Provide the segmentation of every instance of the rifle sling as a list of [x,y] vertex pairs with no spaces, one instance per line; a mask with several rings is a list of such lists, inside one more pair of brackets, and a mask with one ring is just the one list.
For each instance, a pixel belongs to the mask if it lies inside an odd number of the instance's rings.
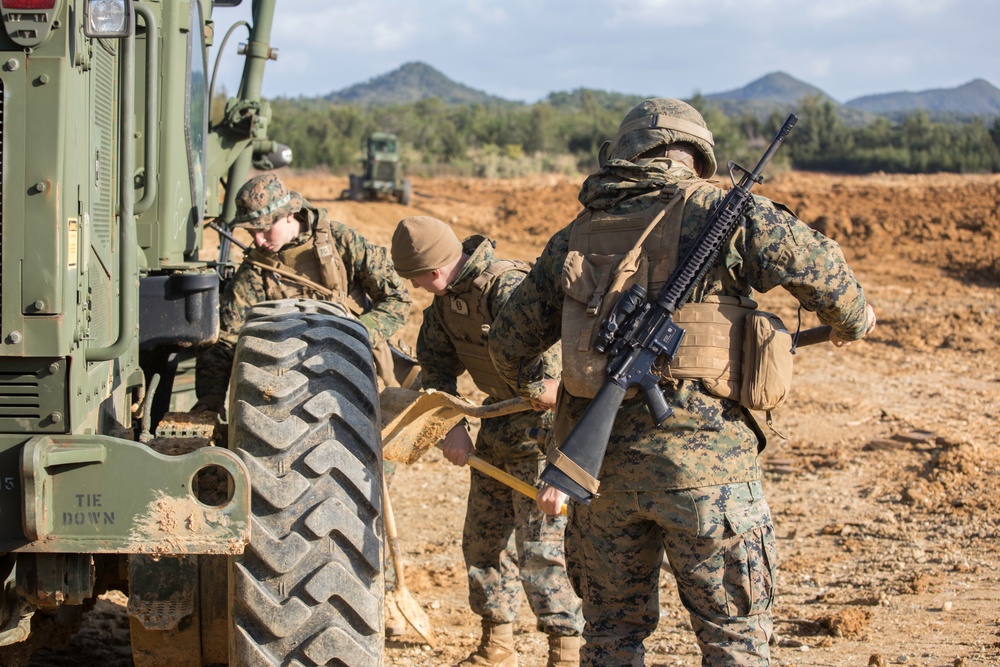
[[252,265],[264,271],[271,272],[304,286],[328,297],[332,298],[338,296],[335,292],[324,286],[309,279],[279,263],[265,263],[254,259],[248,256],[247,260]]

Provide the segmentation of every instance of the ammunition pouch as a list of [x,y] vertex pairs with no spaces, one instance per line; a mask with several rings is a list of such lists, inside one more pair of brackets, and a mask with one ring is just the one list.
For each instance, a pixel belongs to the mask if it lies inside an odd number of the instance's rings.
[[756,311],[747,317],[744,327],[744,374],[739,403],[752,410],[770,411],[781,405],[790,392],[793,370],[792,338],[782,322],[776,315],[762,311]]
[[674,320],[687,331],[685,337],[665,376],[674,379],[699,379],[708,392],[719,397],[737,401],[747,409],[770,412],[782,404],[790,391],[792,374],[792,338],[777,315],[756,309],[756,303],[745,297],[712,296],[699,303],[687,304],[676,313]]

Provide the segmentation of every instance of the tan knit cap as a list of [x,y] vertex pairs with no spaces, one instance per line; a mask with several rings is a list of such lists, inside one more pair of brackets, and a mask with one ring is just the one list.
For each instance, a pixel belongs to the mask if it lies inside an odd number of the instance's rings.
[[399,221],[391,242],[391,257],[396,270],[401,277],[409,279],[434,270],[446,265],[460,257],[462,253],[462,243],[447,223],[429,216],[412,216]]

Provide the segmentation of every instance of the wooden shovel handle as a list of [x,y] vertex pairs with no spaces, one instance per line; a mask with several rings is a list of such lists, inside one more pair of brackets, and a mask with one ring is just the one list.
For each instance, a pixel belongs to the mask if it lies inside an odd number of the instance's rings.
[[398,543],[398,536],[394,514],[389,496],[389,490],[387,484],[383,476],[383,515],[386,532],[387,541],[390,552],[391,560],[395,570],[397,586],[399,588],[405,588],[405,575]]
[[[475,455],[470,455],[467,461],[469,466],[497,480],[502,482],[515,490],[533,499],[537,498],[538,492],[537,488],[492,465]],[[567,514],[567,508],[564,503],[559,513],[564,516]]]

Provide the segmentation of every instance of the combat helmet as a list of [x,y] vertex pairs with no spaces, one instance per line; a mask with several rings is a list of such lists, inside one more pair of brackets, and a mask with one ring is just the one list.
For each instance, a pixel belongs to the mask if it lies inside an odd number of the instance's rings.
[[610,142],[607,153],[609,159],[631,160],[645,152],[658,146],[673,143],[687,143],[693,145],[703,157],[702,171],[699,175],[703,178],[711,178],[717,170],[717,162],[713,151],[714,139],[702,116],[694,107],[680,100],[664,98],[654,98],[643,101],[632,109],[623,119],[614,138]]
[[279,218],[298,212],[304,205],[303,199],[298,193],[288,190],[277,176],[271,172],[249,179],[239,190],[236,197],[236,214],[232,226],[245,228],[251,230],[265,230],[273,225]]

